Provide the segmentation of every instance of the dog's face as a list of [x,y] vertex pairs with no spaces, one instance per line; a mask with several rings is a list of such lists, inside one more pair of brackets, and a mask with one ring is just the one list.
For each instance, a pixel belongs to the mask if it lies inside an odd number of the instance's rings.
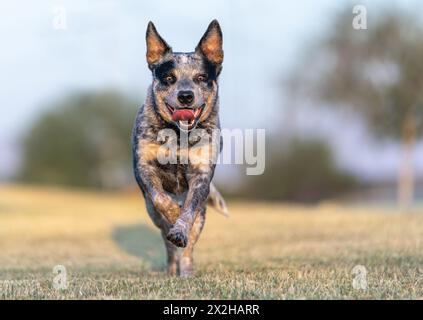
[[189,131],[208,118],[215,104],[217,93],[217,79],[221,70],[223,60],[222,35],[219,23],[215,20],[210,23],[207,30],[201,39],[194,52],[188,53],[173,53],[171,47],[161,38],[153,24],[149,23],[146,36],[147,46],[147,62],[153,74],[153,93],[157,112],[163,120],[170,124],[174,124],[184,131]]

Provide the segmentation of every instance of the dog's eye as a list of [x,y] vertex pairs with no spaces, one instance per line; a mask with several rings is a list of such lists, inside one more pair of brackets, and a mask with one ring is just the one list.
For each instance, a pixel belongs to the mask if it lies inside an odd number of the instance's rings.
[[173,84],[175,81],[176,80],[174,76],[172,75],[168,75],[163,78],[163,79],[166,83],[171,84]]
[[196,78],[197,81],[200,82],[206,82],[207,80],[207,76],[202,74],[200,76],[199,74]]

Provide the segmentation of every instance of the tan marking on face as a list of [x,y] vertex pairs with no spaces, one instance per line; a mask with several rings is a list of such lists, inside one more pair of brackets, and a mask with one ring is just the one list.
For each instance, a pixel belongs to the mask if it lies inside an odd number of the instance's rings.
[[216,93],[216,84],[217,83],[213,82],[213,89],[206,99],[206,105],[200,117],[199,122],[202,122],[206,120],[209,116],[212,110],[215,103]]
[[[172,122],[172,118],[169,110],[168,110],[164,101],[165,97],[169,94],[167,91],[154,90],[155,92],[155,97],[157,109],[158,112],[164,121],[168,122]],[[154,86],[158,86],[158,80],[155,80]]]

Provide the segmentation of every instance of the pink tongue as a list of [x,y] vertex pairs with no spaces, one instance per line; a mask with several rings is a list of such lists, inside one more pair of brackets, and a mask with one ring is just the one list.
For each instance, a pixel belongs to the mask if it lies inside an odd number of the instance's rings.
[[177,121],[181,120],[184,121],[189,120],[193,120],[195,117],[193,111],[188,109],[179,109],[181,110],[177,110],[173,113],[172,118],[173,121]]

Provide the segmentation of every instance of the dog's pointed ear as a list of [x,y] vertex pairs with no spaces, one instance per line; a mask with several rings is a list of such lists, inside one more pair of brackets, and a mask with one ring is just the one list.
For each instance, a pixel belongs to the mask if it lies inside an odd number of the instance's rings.
[[209,25],[205,33],[196,48],[196,52],[203,54],[206,58],[216,66],[220,66],[223,61],[223,47],[222,49],[223,41],[222,32],[219,24],[217,20],[213,20]]
[[151,20],[148,24],[146,35],[146,39],[147,51],[146,56],[148,65],[150,69],[168,53],[172,51],[171,47],[167,44],[165,40],[160,36]]

